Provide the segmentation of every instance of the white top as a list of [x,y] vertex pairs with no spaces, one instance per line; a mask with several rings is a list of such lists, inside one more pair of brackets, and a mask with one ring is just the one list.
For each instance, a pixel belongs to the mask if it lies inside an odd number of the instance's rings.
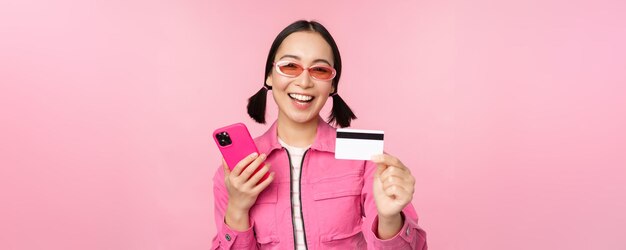
[[306,249],[304,234],[303,223],[301,216],[300,197],[300,177],[301,165],[304,154],[310,146],[304,148],[296,147],[291,146],[287,144],[279,138],[278,140],[281,145],[286,148],[289,154],[291,161],[291,169],[292,173],[291,190],[293,216],[292,219],[295,226],[295,230],[296,240],[295,238],[296,249],[300,250],[302,249]]

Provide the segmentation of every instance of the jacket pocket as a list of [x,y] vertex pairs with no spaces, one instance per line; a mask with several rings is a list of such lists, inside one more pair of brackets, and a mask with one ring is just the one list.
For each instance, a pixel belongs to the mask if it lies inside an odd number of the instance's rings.
[[355,227],[352,232],[344,233],[334,233],[322,235],[320,237],[321,242],[326,243],[339,241],[353,237],[359,237],[365,239],[362,235],[362,231],[360,227]]
[[349,173],[336,176],[323,178],[313,184],[313,198],[315,206],[317,227],[319,230],[319,240],[331,242],[334,238],[339,242],[344,242],[339,239],[355,236],[360,230],[362,219],[362,213],[361,194],[364,181],[361,173]]
[[337,198],[348,196],[353,196],[360,195],[362,190],[363,182],[363,177],[358,173],[353,173],[340,176],[330,177],[324,178],[319,180],[313,185],[314,189],[313,199],[317,201],[322,200]]
[[255,236],[258,244],[262,246],[272,246],[272,242],[278,242],[278,238],[275,236],[277,227],[276,208],[278,199],[277,198],[277,186],[271,185],[259,194],[255,203],[251,208],[249,214],[251,219],[254,223]]
[[276,243],[279,243],[280,241],[278,237],[274,235],[268,235],[270,236],[257,237],[257,243],[261,245]]

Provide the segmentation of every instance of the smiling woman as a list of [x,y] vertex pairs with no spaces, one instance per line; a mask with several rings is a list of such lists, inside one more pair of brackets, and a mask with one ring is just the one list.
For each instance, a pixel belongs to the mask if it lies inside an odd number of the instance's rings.
[[[248,113],[255,121],[265,124],[266,92],[272,89],[272,79],[274,66],[278,74],[284,77],[282,81],[286,79],[301,80],[297,77],[304,71],[303,60],[309,60],[308,73],[313,79],[305,79],[333,86],[329,95],[333,97],[333,106],[329,119],[329,123],[335,122],[342,127],[349,127],[352,120],[357,118],[345,102],[337,94],[337,90],[342,68],[340,53],[334,40],[325,27],[316,22],[298,21],[285,28],[275,39],[270,49],[265,68],[265,86],[249,99]],[[329,71],[333,72],[330,77],[321,73]],[[328,98],[323,98],[322,106]],[[305,81],[300,84],[307,84]]]
[[[341,74],[341,58],[336,43],[325,27],[315,21],[297,21],[284,29],[274,40],[267,59],[264,87],[249,99],[248,114],[258,123],[265,123],[266,94],[270,89],[279,110],[277,119],[265,134],[255,139],[260,155],[252,155],[240,161],[232,170],[227,166],[218,169],[214,177],[215,219],[218,231],[213,240],[213,249],[381,249],[385,248],[404,249],[427,249],[425,231],[418,226],[417,214],[411,203],[414,191],[415,179],[406,166],[395,157],[385,154],[374,157],[371,161],[359,160],[339,160],[335,158],[336,129],[332,124],[347,128],[356,116],[336,92]],[[329,96],[333,98],[333,107],[327,123],[319,115]],[[271,171],[270,177],[259,183],[260,178]]]
[[[293,33],[285,39],[279,48],[275,56],[278,61],[278,65],[287,65],[282,68],[291,69],[292,74],[298,72],[297,68],[303,68],[302,64],[307,66],[309,70],[301,70],[299,75],[280,74],[282,70],[281,67],[276,67],[277,74],[270,74],[266,80],[266,85],[271,87],[274,99],[279,107],[279,117],[300,123],[310,121],[317,116],[324,105],[329,95],[333,93],[335,89],[331,82],[333,74],[328,74],[335,71],[327,69],[332,67],[333,55],[332,50],[329,44],[325,42],[324,38],[316,32],[307,31]],[[315,76],[326,76],[325,79],[315,79]],[[308,71],[320,72],[312,74]]]

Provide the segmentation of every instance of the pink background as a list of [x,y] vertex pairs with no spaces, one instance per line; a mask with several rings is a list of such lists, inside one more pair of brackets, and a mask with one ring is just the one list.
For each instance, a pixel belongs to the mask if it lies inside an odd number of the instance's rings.
[[[286,25],[300,18],[318,20],[329,28],[340,46],[345,65],[339,92],[359,116],[353,128],[386,130],[386,150],[402,159],[417,177],[415,204],[432,249],[494,250],[499,249],[626,249],[623,233],[626,223],[626,135],[626,4],[622,1],[399,1],[383,4],[378,1],[324,1],[293,3],[289,1],[213,1],[42,1],[10,0],[0,2],[0,249],[208,249],[213,234],[211,178],[221,160],[210,136],[213,128],[238,121],[246,122],[256,137],[268,127],[255,124],[245,114],[246,99],[262,86],[264,61],[274,36]],[[269,121],[277,117],[274,102],[270,99]]]

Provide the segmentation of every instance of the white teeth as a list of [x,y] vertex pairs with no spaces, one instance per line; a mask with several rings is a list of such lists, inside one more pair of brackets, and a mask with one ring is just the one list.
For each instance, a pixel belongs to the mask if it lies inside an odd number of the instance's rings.
[[289,94],[289,96],[300,101],[306,101],[304,102],[312,100],[313,98],[312,96],[308,96],[297,94]]

